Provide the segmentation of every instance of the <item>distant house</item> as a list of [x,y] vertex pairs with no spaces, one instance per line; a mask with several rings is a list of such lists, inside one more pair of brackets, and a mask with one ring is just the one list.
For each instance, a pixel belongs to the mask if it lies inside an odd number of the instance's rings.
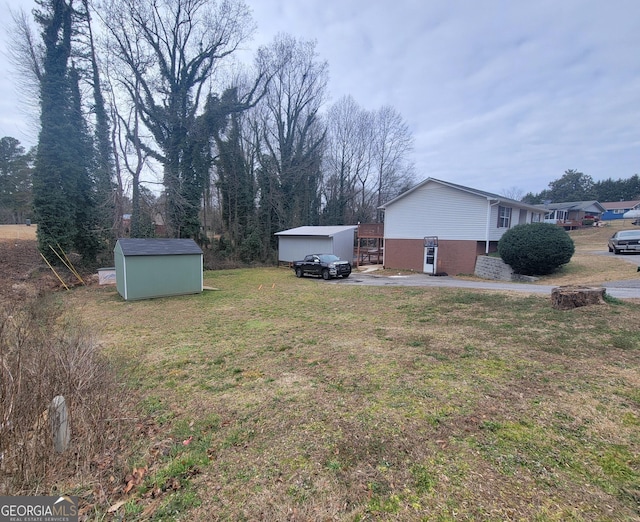
[[589,201],[579,201],[541,204],[536,206],[545,211],[545,222],[556,224],[566,229],[571,229],[583,226],[583,220],[594,218],[597,220],[601,219],[602,214],[606,211],[605,207],[595,200]]
[[601,203],[605,210],[601,218],[603,220],[610,220],[623,219],[625,213],[634,210],[640,210],[640,200],[632,200],[628,201],[608,202]]
[[428,178],[404,193],[380,207],[384,212],[384,267],[396,269],[408,269],[427,273],[470,274],[474,272],[477,257],[497,250],[497,243],[504,233],[515,225],[540,221],[545,217],[543,209],[498,195],[432,178]]
[[303,226],[275,233],[278,239],[278,261],[284,263],[290,263],[304,258],[307,254],[318,253],[327,253],[334,254],[345,260],[352,261],[354,253],[355,233],[357,225],[350,226]]
[[[156,212],[153,219],[154,233],[156,237],[165,237],[166,233],[166,227],[164,219],[161,213]],[[122,215],[122,227],[123,237],[129,237],[131,228],[131,224],[132,214],[126,213]]]

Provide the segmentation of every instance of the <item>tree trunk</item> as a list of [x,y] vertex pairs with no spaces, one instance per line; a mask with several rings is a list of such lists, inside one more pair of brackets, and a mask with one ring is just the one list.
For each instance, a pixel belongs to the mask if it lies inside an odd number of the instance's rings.
[[605,304],[604,298],[605,288],[601,287],[591,287],[570,285],[566,286],[557,287],[552,290],[551,298],[552,306],[556,309],[563,310],[567,310],[583,306],[595,304]]

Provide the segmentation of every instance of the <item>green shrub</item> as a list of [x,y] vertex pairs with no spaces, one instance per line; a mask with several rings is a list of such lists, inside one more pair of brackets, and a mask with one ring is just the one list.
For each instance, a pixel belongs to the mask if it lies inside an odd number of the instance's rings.
[[498,244],[498,252],[503,261],[511,266],[515,273],[525,275],[544,275],[552,273],[561,266],[569,262],[575,250],[574,242],[563,229],[557,225],[546,223],[519,224],[507,231],[502,237]]

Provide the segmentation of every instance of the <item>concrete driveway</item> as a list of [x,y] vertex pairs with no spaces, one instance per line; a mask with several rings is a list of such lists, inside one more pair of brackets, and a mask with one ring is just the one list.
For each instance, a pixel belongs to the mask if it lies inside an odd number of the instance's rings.
[[593,251],[588,253],[596,255],[600,255],[614,257],[634,265],[636,266],[640,266],[640,254],[632,253],[623,253],[616,255],[605,250],[603,251]]
[[[524,283],[518,283],[495,281],[473,281],[460,279],[450,276],[431,276],[421,273],[409,274],[387,275],[376,274],[376,270],[354,271],[348,279],[332,279],[329,284],[372,286],[442,287],[477,289],[500,291],[511,291],[534,294],[551,295],[552,289],[558,285],[540,285]],[[637,278],[621,281],[613,281],[604,283],[599,286],[604,286],[608,295],[621,299],[640,299],[640,271]],[[616,257],[637,258],[631,262],[637,262],[637,266],[640,266],[640,255]]]

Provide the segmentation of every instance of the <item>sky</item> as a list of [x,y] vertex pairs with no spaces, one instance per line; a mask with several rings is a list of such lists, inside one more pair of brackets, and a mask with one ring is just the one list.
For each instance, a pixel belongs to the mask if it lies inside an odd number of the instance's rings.
[[[508,195],[540,192],[570,169],[575,169],[597,180],[627,178],[640,173],[640,0],[541,0],[531,1],[467,0],[245,0],[253,10],[257,31],[245,54],[249,64],[256,46],[269,44],[280,31],[303,40],[316,40],[318,57],[328,62],[330,75],[328,104],[350,94],[361,107],[372,111],[389,104],[399,112],[415,137],[411,159],[415,164],[416,182],[432,177],[486,191]],[[6,54],[0,52],[0,136],[14,136],[27,146],[35,143],[35,130],[26,115]],[[30,0],[15,0],[0,6],[3,34],[2,47],[6,50],[8,10],[23,7],[29,10],[35,4]]]

